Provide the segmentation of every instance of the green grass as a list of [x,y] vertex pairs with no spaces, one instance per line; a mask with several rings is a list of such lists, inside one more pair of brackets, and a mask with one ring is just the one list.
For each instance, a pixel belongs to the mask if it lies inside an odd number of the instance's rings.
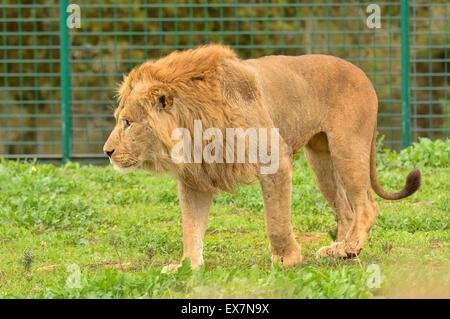
[[[5,161],[0,163],[0,298],[79,298],[100,297],[111,298],[220,297],[328,298],[441,297],[449,297],[450,285],[449,267],[450,253],[449,142],[443,142],[437,161],[423,152],[416,156],[414,151],[427,141],[399,155],[388,152],[378,162],[380,179],[386,188],[396,190],[401,188],[408,170],[417,164],[423,173],[423,185],[419,193],[405,200],[393,202],[379,200],[381,213],[360,256],[352,260],[317,259],[315,252],[322,246],[330,243],[335,229],[334,218],[316,186],[311,172],[302,156],[295,161],[293,196],[293,223],[302,247],[304,262],[300,268],[285,270],[271,265],[264,224],[261,194],[258,185],[241,187],[235,195],[223,194],[215,198],[205,241],[205,269],[192,272],[186,263],[177,273],[161,273],[162,267],[181,256],[181,221],[174,180],[165,176],[155,176],[142,172],[125,175],[119,174],[109,167],[80,166],[72,163],[62,167]],[[367,267],[372,264],[378,264],[383,280],[380,288],[369,287]],[[70,288],[66,283],[74,278],[73,265],[78,265],[80,270],[79,286]]]

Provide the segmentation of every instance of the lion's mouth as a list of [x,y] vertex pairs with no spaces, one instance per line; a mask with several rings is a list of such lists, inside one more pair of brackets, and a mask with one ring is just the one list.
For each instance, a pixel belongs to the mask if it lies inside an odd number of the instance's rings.
[[140,166],[139,162],[137,161],[130,162],[124,163],[120,163],[110,159],[110,162],[116,170],[123,172],[127,172],[135,170],[139,168]]

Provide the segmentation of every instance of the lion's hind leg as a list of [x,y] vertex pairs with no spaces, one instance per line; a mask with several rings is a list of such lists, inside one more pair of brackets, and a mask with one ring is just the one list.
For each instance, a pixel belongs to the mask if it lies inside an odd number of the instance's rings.
[[319,133],[311,139],[311,141],[306,145],[304,150],[307,161],[314,173],[318,187],[335,214],[337,223],[336,241],[342,241],[348,231],[353,220],[353,213],[346,197],[344,188],[335,172],[328,145],[328,141],[325,133]]
[[371,195],[370,176],[369,166],[370,164],[370,143],[361,139],[356,139],[352,141],[351,146],[339,143],[342,139],[330,140],[330,151],[336,180],[343,186],[343,195],[346,200],[353,215],[353,219],[349,228],[343,239],[319,250],[319,255],[326,256],[346,257],[347,258],[357,256],[361,250],[365,241],[378,213],[378,206]]

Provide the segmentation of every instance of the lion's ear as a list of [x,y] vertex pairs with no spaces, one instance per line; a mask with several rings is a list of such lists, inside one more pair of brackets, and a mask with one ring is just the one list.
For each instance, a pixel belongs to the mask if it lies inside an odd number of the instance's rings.
[[157,108],[159,111],[166,110],[170,109],[173,105],[173,97],[169,94],[165,93],[161,93],[156,95],[156,104]]

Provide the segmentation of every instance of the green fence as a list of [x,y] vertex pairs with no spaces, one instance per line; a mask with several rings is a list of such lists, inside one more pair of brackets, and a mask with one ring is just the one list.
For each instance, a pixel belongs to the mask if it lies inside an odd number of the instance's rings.
[[81,28],[68,28],[65,20],[68,1],[40,0],[26,0],[18,1],[2,0],[0,11],[0,157],[33,157],[52,159],[93,160],[103,157],[101,148],[113,124],[112,109],[115,105],[114,94],[118,82],[133,66],[147,59],[159,57],[176,49],[188,48],[211,42],[220,42],[231,46],[244,58],[273,54],[295,55],[313,53],[325,53],[340,56],[360,66],[372,80],[379,96],[379,130],[390,147],[398,149],[423,136],[434,138],[448,138],[450,125],[448,88],[449,66],[448,39],[450,6],[447,1],[385,1],[376,3],[381,10],[381,28],[368,28],[366,20],[373,13],[367,8],[372,1],[228,1],[148,1],[128,0],[106,1],[96,4],[86,0],[74,1],[81,9]]

